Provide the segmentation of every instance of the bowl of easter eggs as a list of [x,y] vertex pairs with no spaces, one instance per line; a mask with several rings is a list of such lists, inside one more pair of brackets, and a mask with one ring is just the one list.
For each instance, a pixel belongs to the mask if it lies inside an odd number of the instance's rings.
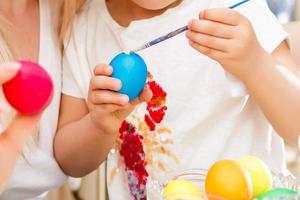
[[238,160],[222,160],[215,162],[209,170],[197,169],[193,169],[187,170],[175,176],[169,181],[162,186],[161,196],[161,200],[296,200],[300,199],[300,191],[296,181],[293,176],[285,176],[276,174],[272,174],[266,164],[258,158],[253,156],[246,156]]

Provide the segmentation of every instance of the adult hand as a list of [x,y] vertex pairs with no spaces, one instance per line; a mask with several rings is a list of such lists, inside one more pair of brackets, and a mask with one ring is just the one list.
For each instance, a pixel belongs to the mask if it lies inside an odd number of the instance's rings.
[[[16,116],[5,130],[0,130],[0,190],[0,194],[9,179],[12,173],[15,166],[16,162],[22,151],[23,146],[26,142],[27,138],[31,135],[32,131],[36,126],[39,120],[40,115],[29,116],[25,116],[18,114]],[[8,63],[0,66],[0,85],[1,85],[13,78],[17,73],[21,66],[19,63]],[[4,99],[0,99],[0,112],[1,116],[10,115],[10,108],[8,104]],[[0,125],[2,125],[1,122],[0,120]]]

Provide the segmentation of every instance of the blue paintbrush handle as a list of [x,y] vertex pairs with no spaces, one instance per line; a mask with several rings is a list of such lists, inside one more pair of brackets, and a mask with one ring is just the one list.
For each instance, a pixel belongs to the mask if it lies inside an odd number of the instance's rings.
[[229,9],[233,9],[251,0],[244,0],[236,4],[229,7]]
[[188,26],[184,26],[184,27],[178,29],[174,31],[169,33],[166,35],[160,37],[148,43],[147,43],[149,47],[161,42],[177,35],[187,30],[188,30]]

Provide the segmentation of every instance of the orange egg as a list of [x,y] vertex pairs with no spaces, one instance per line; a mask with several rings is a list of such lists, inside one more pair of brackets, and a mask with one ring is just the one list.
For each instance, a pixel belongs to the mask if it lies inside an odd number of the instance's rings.
[[231,200],[248,200],[252,199],[253,192],[252,191],[252,184],[251,179],[249,175],[246,170],[244,170],[238,162],[231,160],[222,160],[215,163],[210,169],[207,175],[205,183],[205,189],[208,196],[209,200],[218,200],[222,199]]

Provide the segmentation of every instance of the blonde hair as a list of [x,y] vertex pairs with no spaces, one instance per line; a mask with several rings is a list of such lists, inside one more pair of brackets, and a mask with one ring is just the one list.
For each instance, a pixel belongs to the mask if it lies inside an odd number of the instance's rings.
[[[4,17],[0,16],[0,64],[3,64],[9,62],[13,60],[13,54],[9,46],[8,41],[6,38],[6,37],[10,31],[10,25],[8,22]],[[12,113],[8,114],[5,115],[0,113],[0,123],[1,123],[5,126],[9,123],[12,118],[14,114]],[[2,94],[2,89],[0,89],[0,98],[3,99],[4,97],[3,92]]]
[[63,45],[63,41],[67,39],[68,41],[72,35],[73,30],[73,26],[72,25],[76,16],[80,11],[86,1],[87,0],[63,0],[61,8],[62,14],[61,18],[61,22],[59,30],[59,40]]
[[10,49],[7,41],[8,41],[6,37],[9,34],[10,30],[10,25],[9,23],[4,17],[0,16],[0,64],[11,61],[13,57],[11,49]]
[[[87,0],[61,0],[63,1],[55,0],[49,0],[50,2],[53,18],[52,16],[53,22],[53,29],[57,34],[60,44],[62,44],[64,40],[70,38],[73,32],[72,27],[73,22],[76,16],[80,11],[82,7]],[[13,51],[12,50],[14,45],[12,41],[9,41],[8,37],[10,30],[11,25],[5,18],[0,15],[0,64],[11,61],[16,59]],[[59,14],[55,14],[57,10],[60,10]],[[58,25],[56,21],[59,21]]]

